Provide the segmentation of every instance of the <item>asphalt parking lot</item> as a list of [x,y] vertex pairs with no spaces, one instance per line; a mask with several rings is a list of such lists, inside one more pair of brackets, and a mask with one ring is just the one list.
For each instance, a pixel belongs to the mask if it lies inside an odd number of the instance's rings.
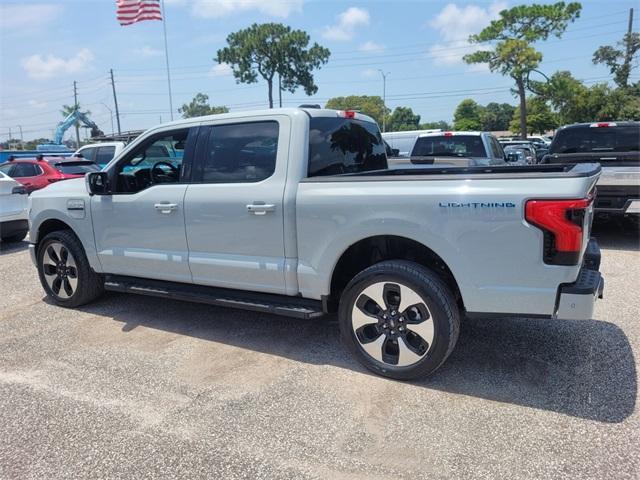
[[608,222],[595,226],[603,251],[602,268],[606,280],[605,299],[598,304],[594,321],[558,321],[517,318],[497,320],[465,320],[456,350],[437,374],[422,382],[402,383],[370,375],[340,346],[335,319],[311,322],[146,297],[109,294],[96,303],[73,312],[46,303],[24,243],[0,248],[0,479],[111,478],[321,478],[325,479],[432,478],[638,478],[640,472],[640,417],[636,408],[638,351],[640,347],[640,238],[630,225]]

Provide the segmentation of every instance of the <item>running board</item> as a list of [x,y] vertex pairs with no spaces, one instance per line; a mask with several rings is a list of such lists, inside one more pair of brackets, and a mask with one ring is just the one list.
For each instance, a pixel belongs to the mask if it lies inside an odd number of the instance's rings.
[[153,280],[123,276],[107,275],[104,286],[105,290],[127,293],[132,293],[163,298],[193,302],[281,315],[302,319],[312,319],[324,315],[321,301],[288,296],[219,288],[199,285]]

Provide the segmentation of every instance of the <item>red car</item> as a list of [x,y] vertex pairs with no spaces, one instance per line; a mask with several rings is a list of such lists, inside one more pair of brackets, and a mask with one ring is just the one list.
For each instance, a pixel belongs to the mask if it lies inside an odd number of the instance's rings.
[[26,187],[28,193],[43,188],[51,183],[67,179],[82,177],[88,172],[99,171],[100,167],[93,162],[76,158],[68,159],[61,157],[44,157],[40,155],[35,158],[23,158],[11,159],[4,163],[0,164],[0,171],[16,180]]

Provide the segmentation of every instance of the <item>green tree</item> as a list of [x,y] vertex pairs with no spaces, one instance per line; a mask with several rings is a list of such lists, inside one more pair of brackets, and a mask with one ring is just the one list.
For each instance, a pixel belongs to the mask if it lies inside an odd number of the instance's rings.
[[189,104],[184,104],[177,111],[182,114],[183,118],[187,118],[196,117],[214,114],[228,113],[229,109],[225,106],[212,106],[208,103],[209,99],[208,95],[201,93],[197,93],[193,99]]
[[464,99],[457,107],[454,113],[454,126],[455,130],[478,130],[482,129],[482,125],[483,107],[473,100],[471,99]]
[[529,73],[538,67],[543,55],[532,46],[535,42],[546,40],[551,34],[559,38],[566,29],[569,23],[578,18],[581,10],[581,3],[559,3],[544,5],[535,4],[518,6],[500,12],[500,18],[491,22],[489,26],[482,30],[479,34],[470,36],[470,42],[475,43],[496,42],[492,49],[480,50],[464,56],[464,60],[469,64],[486,63],[492,72],[498,72],[512,78],[515,83],[520,106],[520,130],[526,131],[526,84]]
[[267,82],[269,107],[273,109],[273,86],[275,75],[279,75],[282,89],[293,93],[298,87],[302,87],[307,95],[315,94],[318,89],[314,82],[312,71],[327,62],[331,51],[315,43],[308,49],[310,38],[308,34],[301,30],[292,30],[291,27],[276,23],[254,24],[248,28],[232,33],[226,38],[228,46],[217,51],[216,62],[229,64],[238,83],[257,83],[259,74]]
[[482,130],[487,131],[504,131],[510,128],[509,126],[515,107],[507,103],[500,104],[495,102],[489,102],[484,108],[481,119],[482,123]]
[[340,110],[354,110],[360,112],[373,118],[378,124],[382,124],[382,118],[391,112],[384,104],[383,100],[380,96],[352,95],[351,96],[341,97],[335,97],[328,100],[325,106],[326,108]]
[[611,73],[614,77],[614,80],[619,87],[626,88],[628,85],[628,80],[633,68],[633,62],[634,58],[640,49],[640,33],[632,32],[624,35],[623,40],[616,43],[622,48],[618,48],[609,45],[605,46],[601,46],[594,52],[592,60],[594,64],[604,64],[609,68]]
[[[543,134],[550,130],[556,129],[559,125],[557,116],[542,97],[536,96],[527,98],[527,133],[536,133]],[[514,111],[509,129],[514,133],[521,135],[520,124],[519,106]]]
[[423,130],[432,129],[451,130],[451,125],[445,121],[444,120],[440,120],[440,121],[431,122],[427,122],[419,125],[419,129]]
[[396,107],[392,114],[387,118],[387,127],[388,131],[406,131],[419,129],[420,115],[414,114],[410,107]]

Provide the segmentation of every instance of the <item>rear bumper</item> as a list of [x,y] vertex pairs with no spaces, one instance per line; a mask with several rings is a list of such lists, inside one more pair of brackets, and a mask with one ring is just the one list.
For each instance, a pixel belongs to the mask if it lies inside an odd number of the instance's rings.
[[595,212],[618,214],[635,214],[640,213],[640,186],[636,185],[602,185],[598,182],[597,189],[597,194],[595,204]]
[[601,256],[599,247],[595,239],[591,239],[586,250],[582,267],[575,282],[568,284],[564,284],[559,287],[558,294],[557,305],[554,317],[559,319],[574,320],[586,320],[592,318],[596,300],[603,298],[604,280],[599,271],[600,261]]

